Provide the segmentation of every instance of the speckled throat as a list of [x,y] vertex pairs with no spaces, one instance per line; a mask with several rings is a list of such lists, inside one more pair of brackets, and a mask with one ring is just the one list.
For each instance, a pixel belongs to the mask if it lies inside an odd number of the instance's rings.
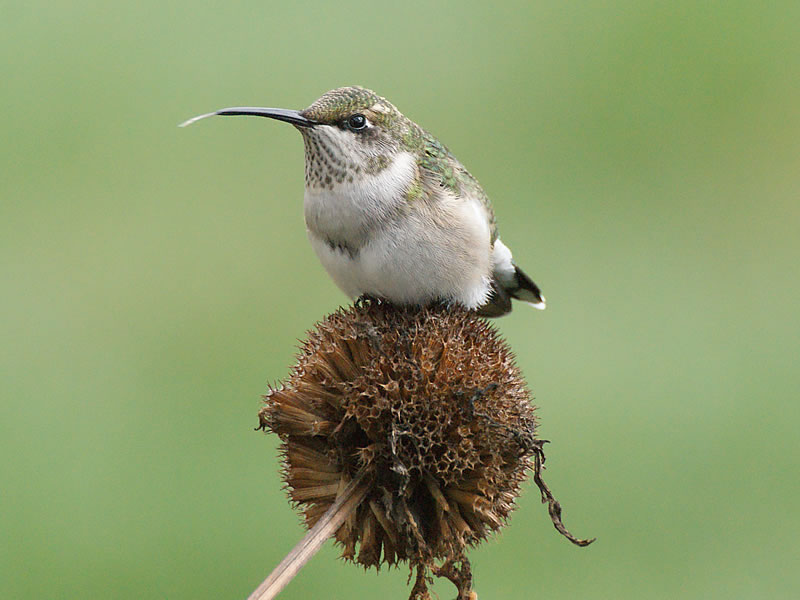
[[317,128],[312,129],[300,129],[304,139],[305,155],[305,183],[306,187],[332,190],[336,184],[351,183],[365,175],[375,175],[390,165],[392,159],[387,153],[374,152],[376,148],[363,136],[354,144],[347,144],[347,139],[337,134],[336,130]]
[[358,164],[351,158],[352,154],[347,151],[340,142],[331,136],[322,135],[318,132],[301,130],[303,137],[305,149],[305,186],[311,188],[333,189],[334,185],[347,181],[352,183],[354,175],[358,174],[361,170]]

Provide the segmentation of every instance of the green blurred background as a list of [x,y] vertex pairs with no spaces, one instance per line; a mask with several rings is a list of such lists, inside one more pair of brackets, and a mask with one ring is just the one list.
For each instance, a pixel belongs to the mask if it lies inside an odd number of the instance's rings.
[[[258,119],[218,119],[179,130],[179,121],[230,104],[303,108],[329,88],[356,83],[373,88],[445,142],[483,184],[493,199],[504,239],[549,297],[545,313],[521,308],[496,323],[514,348],[536,397],[548,450],[547,480],[565,507],[565,522],[578,536],[598,536],[597,544],[580,550],[556,534],[531,482],[507,530],[471,553],[480,598],[795,598],[800,581],[800,438],[798,434],[800,259],[800,5],[796,2],[479,2],[181,3],[5,3],[0,10],[0,165],[0,437],[0,598],[243,598],[253,589],[303,533],[280,488],[275,438],[252,431],[266,384],[286,376],[297,341],[313,322],[347,301],[322,270],[305,237],[301,206],[303,163],[302,139],[289,126]],[[328,545],[283,593],[284,598],[407,598],[406,569],[363,574]],[[454,596],[450,584],[436,586],[443,599]]]

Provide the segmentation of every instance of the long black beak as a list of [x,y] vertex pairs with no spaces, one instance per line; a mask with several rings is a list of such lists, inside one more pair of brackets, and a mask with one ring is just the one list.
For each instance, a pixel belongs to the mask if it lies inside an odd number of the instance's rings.
[[178,126],[184,127],[204,118],[217,115],[224,116],[257,116],[270,118],[286,122],[301,127],[311,127],[318,123],[301,115],[300,111],[288,109],[249,107],[229,107],[213,112],[197,116],[187,120]]

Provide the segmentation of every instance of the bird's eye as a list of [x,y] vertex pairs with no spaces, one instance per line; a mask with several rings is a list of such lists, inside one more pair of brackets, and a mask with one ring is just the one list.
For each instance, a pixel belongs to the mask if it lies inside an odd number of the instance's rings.
[[365,116],[361,114],[354,114],[348,118],[347,122],[347,126],[352,130],[358,131],[364,129],[367,125],[367,120]]

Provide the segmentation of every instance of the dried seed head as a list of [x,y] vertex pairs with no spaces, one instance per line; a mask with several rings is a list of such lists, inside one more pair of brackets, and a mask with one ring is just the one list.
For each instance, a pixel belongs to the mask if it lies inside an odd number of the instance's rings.
[[302,509],[307,526],[312,527],[356,474],[366,472],[371,485],[365,499],[334,536],[343,548],[343,556],[367,567],[407,561],[423,570],[433,566],[433,560],[462,561],[464,550],[504,526],[538,446],[534,437],[536,422],[529,394],[510,350],[491,326],[470,312],[453,307],[406,309],[366,300],[329,316],[317,325],[302,346],[297,363],[285,384],[269,392],[260,414],[261,425],[280,435],[284,460],[284,475],[291,499]]

